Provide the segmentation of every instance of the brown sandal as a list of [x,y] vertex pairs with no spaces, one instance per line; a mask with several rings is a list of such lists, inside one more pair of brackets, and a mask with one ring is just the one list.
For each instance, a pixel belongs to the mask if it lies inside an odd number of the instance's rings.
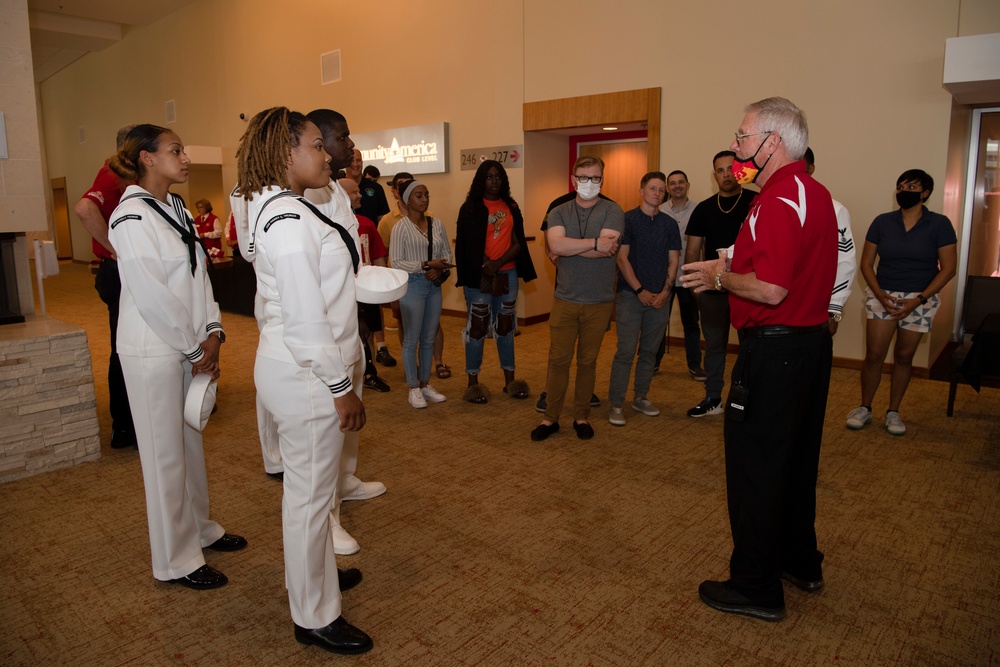
[[436,365],[436,374],[439,379],[447,379],[451,377],[452,373],[449,366],[443,363]]

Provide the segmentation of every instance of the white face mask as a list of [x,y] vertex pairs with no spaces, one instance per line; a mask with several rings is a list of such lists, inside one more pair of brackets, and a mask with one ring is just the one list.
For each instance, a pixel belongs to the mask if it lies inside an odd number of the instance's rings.
[[588,201],[592,200],[598,196],[601,188],[600,184],[597,184],[592,181],[584,183],[576,182],[576,190],[581,199]]

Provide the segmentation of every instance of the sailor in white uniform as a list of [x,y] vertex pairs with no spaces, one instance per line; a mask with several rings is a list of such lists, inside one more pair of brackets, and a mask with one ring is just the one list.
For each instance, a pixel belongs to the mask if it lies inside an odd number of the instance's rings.
[[168,192],[169,184],[187,181],[187,159],[177,134],[156,126],[139,124],[129,133],[119,154],[108,165],[122,177],[139,181],[128,187],[110,219],[109,239],[115,249],[122,286],[118,330],[118,349],[133,415],[143,475],[154,578],[200,589],[225,585],[227,578],[204,563],[203,547],[232,552],[247,546],[243,537],[226,534],[222,526],[209,518],[209,501],[201,432],[184,423],[184,398],[195,371],[218,376],[217,350],[225,336],[207,272],[207,257],[181,198]]

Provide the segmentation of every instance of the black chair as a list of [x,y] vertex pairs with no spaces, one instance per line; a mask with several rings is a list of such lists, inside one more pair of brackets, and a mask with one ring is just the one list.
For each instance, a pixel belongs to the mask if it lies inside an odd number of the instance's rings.
[[967,279],[962,318],[963,337],[961,345],[953,352],[947,412],[947,416],[952,417],[959,379],[963,378],[978,391],[982,380],[1000,380],[1000,277],[969,275]]

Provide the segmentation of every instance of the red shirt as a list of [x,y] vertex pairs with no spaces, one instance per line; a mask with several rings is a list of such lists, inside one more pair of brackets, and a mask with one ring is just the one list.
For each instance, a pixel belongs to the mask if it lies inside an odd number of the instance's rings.
[[374,223],[367,217],[361,215],[357,215],[358,225],[358,232],[361,245],[362,265],[370,265],[375,260],[388,256],[388,251]]
[[[92,200],[99,208],[106,224],[119,203],[123,193],[123,188],[119,177],[111,172],[106,163],[98,172],[92,187],[81,197]],[[93,253],[100,259],[111,259],[111,253],[98,241],[92,240]]]
[[814,326],[828,321],[828,305],[835,280],[838,255],[838,234],[837,221],[830,193],[806,173],[805,161],[797,161],[780,169],[771,176],[754,202],[736,240],[731,270],[738,274],[754,273],[759,280],[788,289],[786,299],[774,306],[752,301],[730,294],[729,299],[732,325],[736,328],[776,325],[795,326]]

